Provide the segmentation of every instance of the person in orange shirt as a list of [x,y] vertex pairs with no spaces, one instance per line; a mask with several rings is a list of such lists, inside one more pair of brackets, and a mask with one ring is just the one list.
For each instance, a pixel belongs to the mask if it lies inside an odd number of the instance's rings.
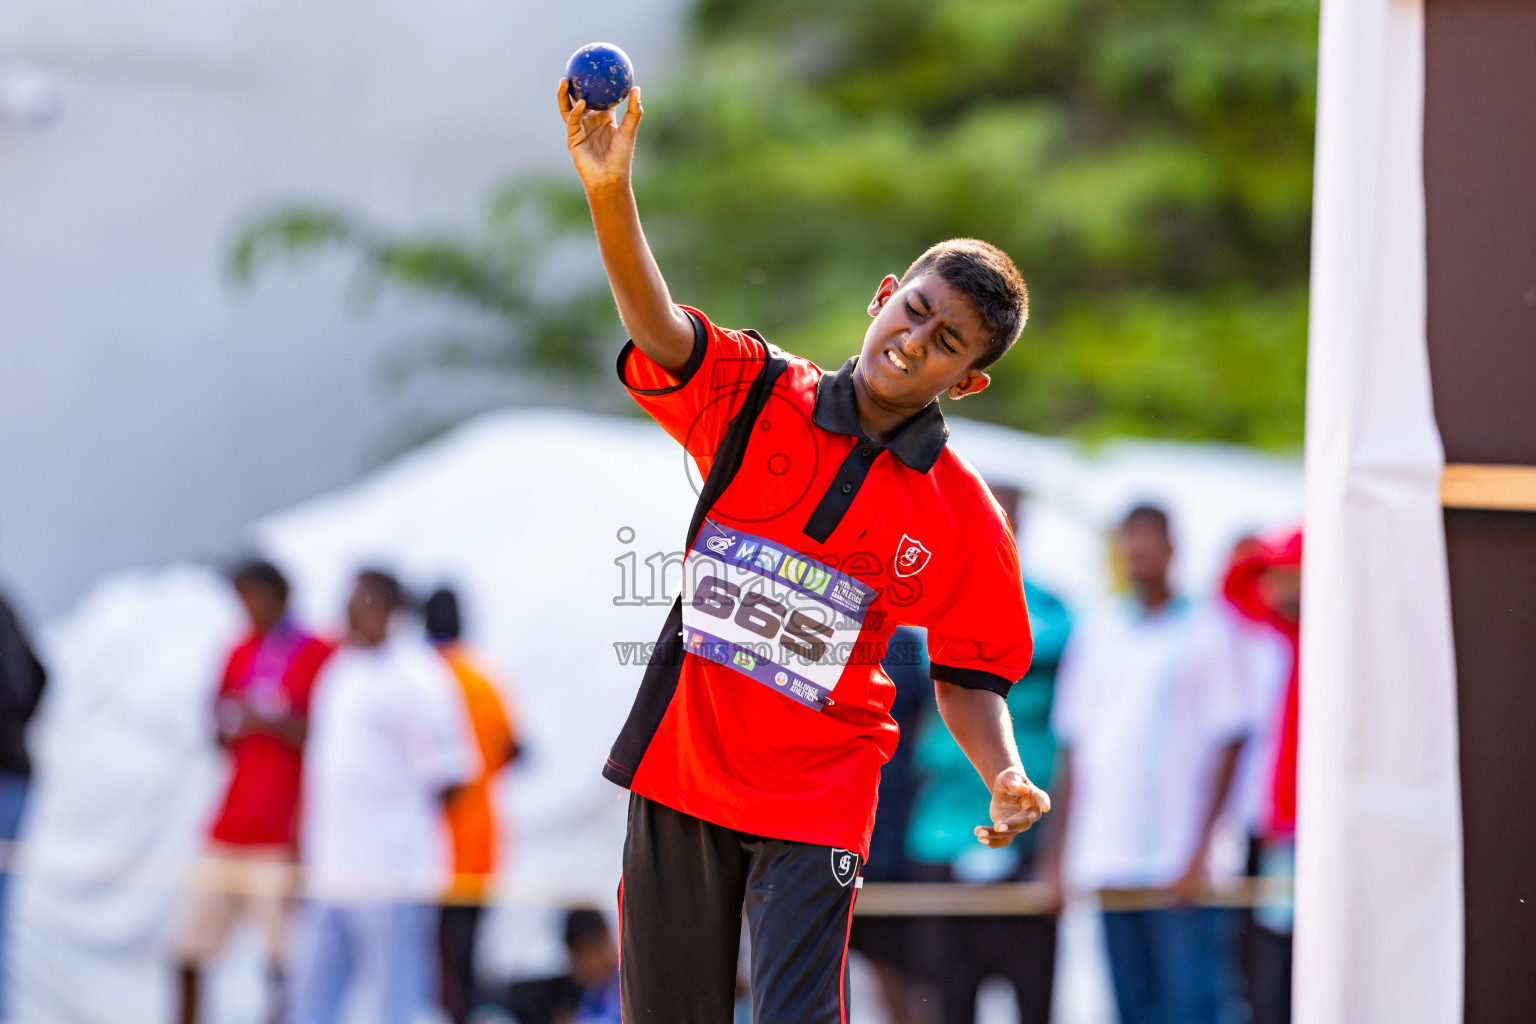
[[452,670],[461,688],[485,768],[482,775],[457,791],[445,810],[452,842],[454,877],[439,915],[442,1005],[455,1024],[464,1024],[473,1003],[475,939],[482,910],[481,902],[489,889],[500,854],[497,821],[490,785],[494,774],[518,756],[519,746],[514,720],[500,694],[460,639],[462,630],[458,598],[453,590],[441,587],[430,596],[425,607],[426,632]]

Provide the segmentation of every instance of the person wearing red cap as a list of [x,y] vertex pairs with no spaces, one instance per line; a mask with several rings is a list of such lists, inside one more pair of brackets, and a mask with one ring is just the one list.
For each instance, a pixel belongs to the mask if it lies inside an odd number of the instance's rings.
[[[1258,797],[1253,816],[1254,837],[1253,870],[1262,877],[1293,876],[1296,820],[1299,689],[1299,638],[1302,548],[1302,533],[1298,531],[1272,541],[1247,541],[1236,548],[1222,588],[1226,601],[1250,627],[1279,648],[1286,677],[1278,698],[1257,711],[1258,720],[1267,727],[1266,741],[1256,745],[1263,759],[1254,772]],[[1289,899],[1263,903],[1255,909],[1249,940],[1249,994],[1254,1024],[1287,1024],[1291,1018],[1291,905]]]

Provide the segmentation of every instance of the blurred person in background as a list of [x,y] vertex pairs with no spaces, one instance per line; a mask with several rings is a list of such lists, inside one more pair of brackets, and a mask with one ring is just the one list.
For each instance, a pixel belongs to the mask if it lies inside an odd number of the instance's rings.
[[[877,812],[870,842],[870,855],[861,875],[869,882],[900,882],[913,880],[905,846],[914,797],[913,750],[921,726],[936,710],[923,630],[905,626],[895,629],[880,667],[895,685],[895,697],[889,712],[899,729],[899,741],[891,758],[881,768]],[[914,979],[929,972],[909,954],[912,918],[895,915],[854,916],[848,946],[866,957],[875,969],[891,1024],[915,1024],[911,1002],[919,997],[914,990]]]
[[47,678],[44,666],[34,651],[18,617],[4,597],[0,594],[0,840],[4,845],[4,861],[0,868],[0,1019],[9,1019],[8,994],[9,963],[7,945],[10,866],[13,862],[12,844],[17,840],[31,777],[31,761],[27,745],[27,727],[41,700]]
[[[1115,550],[1132,592],[1081,618],[1063,654],[1051,723],[1062,749],[1053,793],[1060,817],[1047,871],[1059,887],[1063,877],[1074,888],[1098,890],[1106,908],[1103,923],[1120,1024],[1225,1024],[1241,1015],[1233,912],[1194,904],[1209,888],[1211,848],[1250,722],[1240,670],[1229,637],[1215,612],[1172,592],[1168,575],[1174,552],[1167,513],[1144,504],[1130,510],[1115,533]],[[1172,904],[1152,909],[1113,909],[1116,897],[1139,896],[1152,889]]]
[[[574,908],[566,913],[563,929],[564,941],[568,956],[567,973],[558,976],[521,980],[510,985],[499,1005],[516,1024],[620,1024],[618,949],[607,919],[600,911],[590,908]],[[485,1020],[505,1020],[499,1013],[486,1013]]]
[[438,919],[442,1006],[456,1024],[464,1024],[475,999],[475,948],[484,897],[490,889],[499,859],[499,830],[491,790],[492,776],[518,756],[519,745],[511,716],[496,688],[461,639],[462,629],[459,599],[453,589],[439,588],[428,599],[424,607],[426,635],[449,666],[457,682],[482,763],[482,772],[454,794],[445,811],[453,849],[453,877]]
[[557,1024],[620,1024],[619,955],[613,935],[603,914],[593,909],[571,910],[566,919],[564,937],[570,961],[570,976],[580,988],[582,994],[574,1011],[567,1016],[556,1016]]
[[222,951],[233,927],[246,915],[259,927],[267,960],[270,991],[269,1019],[281,1020],[283,997],[283,953],[290,903],[295,889],[295,845],[307,720],[314,680],[332,647],[299,628],[289,615],[289,582],[272,563],[254,559],[234,567],[229,579],[248,617],[248,633],[229,654],[213,708],[214,736],[229,758],[230,774],[224,798],[209,828],[205,858],[196,870],[174,941],[180,976],[180,1022],[194,1024],[199,1015],[201,970]]
[[459,788],[477,778],[482,768],[458,686],[444,661],[417,630],[397,619],[407,603],[399,581],[381,570],[360,571],[346,609],[349,637],[327,663],[317,683],[304,776],[300,857],[306,874],[306,898],[299,912],[289,958],[292,981],[290,1024],[338,1024],[354,984],[368,1000],[362,1016],[347,1018],[377,1024],[409,1024],[430,1007],[437,959],[432,909],[447,883],[449,862],[442,812]]
[[[973,768],[942,723],[929,719],[915,735],[914,774],[918,789],[906,840],[906,851],[922,880],[977,883],[1030,880],[1038,873],[1040,844],[1055,825],[1047,819],[1045,831],[1032,829],[1001,850],[977,845],[970,822],[986,812],[985,795],[978,805]],[[1020,1024],[1049,1024],[1056,949],[1056,916],[1042,915],[957,916],[920,918],[913,929],[942,997],[944,1024],[974,1024],[979,987],[990,977],[1006,978],[1014,990]],[[1057,747],[1049,724],[1058,666],[1072,623],[1066,607],[1054,596],[1025,578],[1024,585],[1035,652],[1030,669],[1008,692],[1007,705],[1019,754],[1027,775],[1049,792]],[[1013,488],[988,485],[1015,527],[1021,494]]]
[[[1298,531],[1272,542],[1250,541],[1235,551],[1223,585],[1223,596],[1242,621],[1240,631],[1250,655],[1255,727],[1254,755],[1244,778],[1251,838],[1250,873],[1262,879],[1291,879],[1294,873],[1302,536]],[[1249,997],[1255,1024],[1288,1024],[1291,1018],[1292,904],[1287,897],[1265,899],[1254,910],[1247,933]]]

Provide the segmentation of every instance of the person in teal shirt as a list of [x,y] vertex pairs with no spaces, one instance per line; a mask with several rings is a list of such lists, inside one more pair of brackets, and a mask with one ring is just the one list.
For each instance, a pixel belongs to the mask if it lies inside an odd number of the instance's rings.
[[[989,814],[987,793],[976,786],[975,770],[937,716],[928,716],[918,731],[913,755],[917,792],[906,836],[906,852],[918,877],[934,881],[993,882],[1032,878],[1038,842],[1036,829],[1025,833],[1007,847],[992,850],[976,842],[973,825]],[[917,938],[933,955],[934,979],[943,995],[945,1024],[973,1024],[977,989],[987,977],[1004,976],[1015,988],[1021,1024],[1048,1024],[1055,953],[1055,918],[1051,916],[967,916],[926,918],[918,924]],[[1057,668],[1071,628],[1071,616],[1062,601],[1025,579],[1024,584],[1034,642],[1034,658],[1029,672],[1012,687],[1007,699],[1019,752],[1028,778],[1049,791],[1057,747],[1049,725]]]

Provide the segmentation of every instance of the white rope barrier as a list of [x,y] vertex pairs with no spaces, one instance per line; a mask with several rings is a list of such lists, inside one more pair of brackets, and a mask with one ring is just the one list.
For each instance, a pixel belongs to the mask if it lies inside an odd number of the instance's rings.
[[[0,869],[7,874],[70,882],[145,886],[179,890],[245,891],[235,880],[251,862],[235,859],[150,857],[115,851],[0,842]],[[1039,882],[987,883],[873,882],[863,885],[854,911],[857,916],[1005,916],[1053,914],[1061,908],[1055,888]],[[554,881],[492,879],[483,895],[445,895],[416,886],[378,887],[347,894],[349,899],[384,902],[418,901],[472,905],[556,909],[579,905],[605,905],[615,899],[612,889]],[[1212,886],[1192,901],[1195,906],[1249,908],[1289,899],[1293,890],[1290,878],[1238,878]],[[1165,889],[1130,889],[1066,893],[1068,902],[1089,901],[1106,910],[1142,910],[1174,906],[1180,902]],[[303,893],[301,869],[292,867],[292,893]],[[211,864],[228,870],[198,870]]]

